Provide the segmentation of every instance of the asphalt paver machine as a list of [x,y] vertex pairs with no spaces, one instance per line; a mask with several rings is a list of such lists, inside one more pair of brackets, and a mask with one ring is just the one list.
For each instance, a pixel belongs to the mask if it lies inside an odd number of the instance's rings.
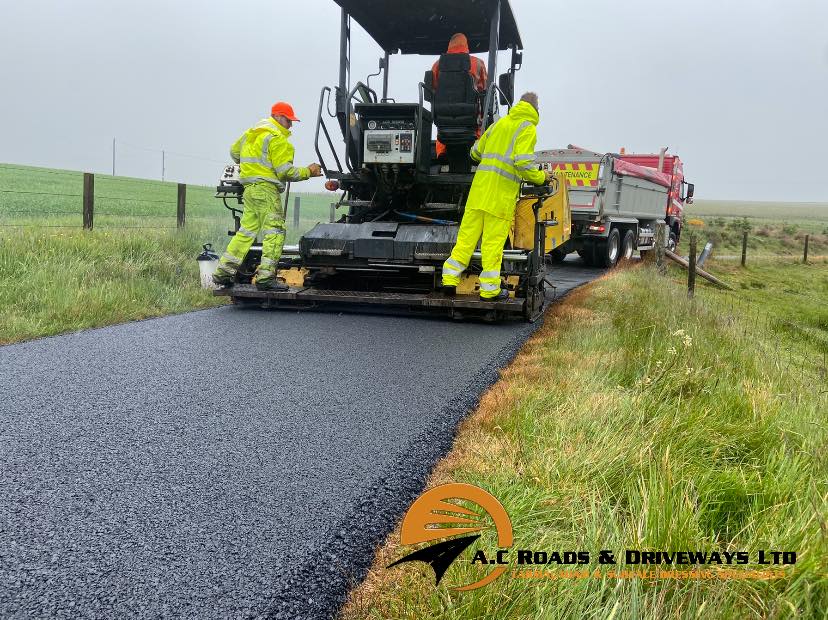
[[[440,291],[441,269],[454,244],[475,170],[469,154],[481,117],[484,129],[512,105],[515,77],[522,60],[522,44],[514,15],[507,0],[425,0],[415,3],[374,0],[335,0],[341,10],[339,85],[322,88],[315,128],[315,149],[331,190],[337,191],[336,222],[320,223],[302,236],[297,246],[286,246],[279,267],[279,275],[291,288],[285,292],[262,292],[251,283],[262,249],[254,244],[233,287],[215,291],[239,303],[291,308],[328,306],[424,313],[490,320],[517,318],[533,321],[542,314],[547,289],[546,254],[568,238],[570,216],[566,183],[557,178],[543,187],[525,186],[517,200],[515,223],[504,253],[502,273],[511,298],[497,302],[479,299],[480,253],[476,252],[455,297],[444,296]],[[380,47],[381,93],[372,88],[369,80],[350,83],[351,25],[355,20]],[[398,102],[388,94],[389,68],[395,54],[414,54],[424,56],[425,79],[418,83],[418,102]],[[488,82],[484,91],[476,90],[467,54],[444,54],[449,40],[457,32],[467,35],[470,53],[488,53]],[[233,167],[228,167],[217,193],[234,213],[237,229],[243,194]],[[509,66],[497,77],[498,52],[509,52]],[[439,57],[439,81],[435,86],[430,66]],[[445,153],[437,157],[433,130],[445,147]]]

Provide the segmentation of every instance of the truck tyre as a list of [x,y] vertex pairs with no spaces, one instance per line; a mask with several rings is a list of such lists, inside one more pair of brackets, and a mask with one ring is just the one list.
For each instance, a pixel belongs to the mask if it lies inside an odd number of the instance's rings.
[[594,266],[595,262],[594,259],[595,249],[593,244],[585,244],[583,248],[576,251],[583,261],[586,266]]
[[628,230],[623,237],[619,259],[625,261],[629,261],[631,258],[635,248],[635,235],[632,230]]
[[560,249],[556,248],[549,252],[550,261],[554,264],[559,264],[563,263],[567,255],[567,253]]
[[617,228],[613,228],[610,233],[606,241],[596,246],[596,253],[597,263],[601,266],[608,268],[614,267],[617,263],[621,250],[621,244],[620,233]]
[[667,249],[675,253],[677,246],[677,236],[675,232],[671,231],[667,243]]

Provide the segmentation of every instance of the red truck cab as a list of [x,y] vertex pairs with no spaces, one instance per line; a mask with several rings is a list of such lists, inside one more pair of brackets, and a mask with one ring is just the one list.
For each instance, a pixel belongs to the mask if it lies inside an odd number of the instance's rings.
[[680,240],[682,225],[682,217],[685,204],[693,204],[694,184],[685,182],[683,164],[678,155],[667,154],[665,148],[661,153],[647,154],[627,154],[623,148],[617,158],[630,163],[659,170],[671,176],[672,182],[667,200],[665,217],[670,229],[670,238],[667,244],[673,250]]

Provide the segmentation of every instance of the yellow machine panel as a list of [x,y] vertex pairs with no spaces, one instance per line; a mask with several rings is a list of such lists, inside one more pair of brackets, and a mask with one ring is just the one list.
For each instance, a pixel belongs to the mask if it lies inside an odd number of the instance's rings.
[[[459,284],[456,288],[457,294],[464,295],[479,295],[480,290],[479,277],[477,274],[472,274],[464,273]],[[506,287],[509,291],[512,298],[516,297],[514,292],[519,284],[519,278],[516,276],[508,276],[506,279]]]
[[[571,215],[566,178],[562,172],[556,171],[556,179],[557,191],[545,199],[539,214],[541,220],[555,220],[559,224],[546,227],[546,249],[547,253],[565,243],[571,237]],[[532,249],[534,245],[535,221],[533,206],[537,199],[530,197],[519,199],[516,209],[514,224],[511,237],[512,241],[512,247],[518,249]]]

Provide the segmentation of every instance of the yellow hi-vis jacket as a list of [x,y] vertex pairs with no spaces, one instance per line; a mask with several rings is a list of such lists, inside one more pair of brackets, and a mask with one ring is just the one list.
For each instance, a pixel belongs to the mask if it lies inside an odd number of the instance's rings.
[[277,123],[271,118],[265,118],[245,132],[232,146],[230,150],[231,157],[236,163],[240,163],[240,181],[243,185],[258,182],[266,182],[274,184],[280,192],[284,192],[287,181],[302,181],[310,178],[310,170],[306,167],[294,167],[293,162],[295,150],[288,140],[291,132]]
[[473,160],[479,162],[466,204],[466,210],[483,210],[499,218],[510,220],[514,218],[521,180],[540,185],[545,181],[545,174],[537,168],[534,152],[537,139],[536,126],[539,121],[539,114],[529,102],[521,101],[511,108],[508,114],[490,126],[472,147],[470,153]]

